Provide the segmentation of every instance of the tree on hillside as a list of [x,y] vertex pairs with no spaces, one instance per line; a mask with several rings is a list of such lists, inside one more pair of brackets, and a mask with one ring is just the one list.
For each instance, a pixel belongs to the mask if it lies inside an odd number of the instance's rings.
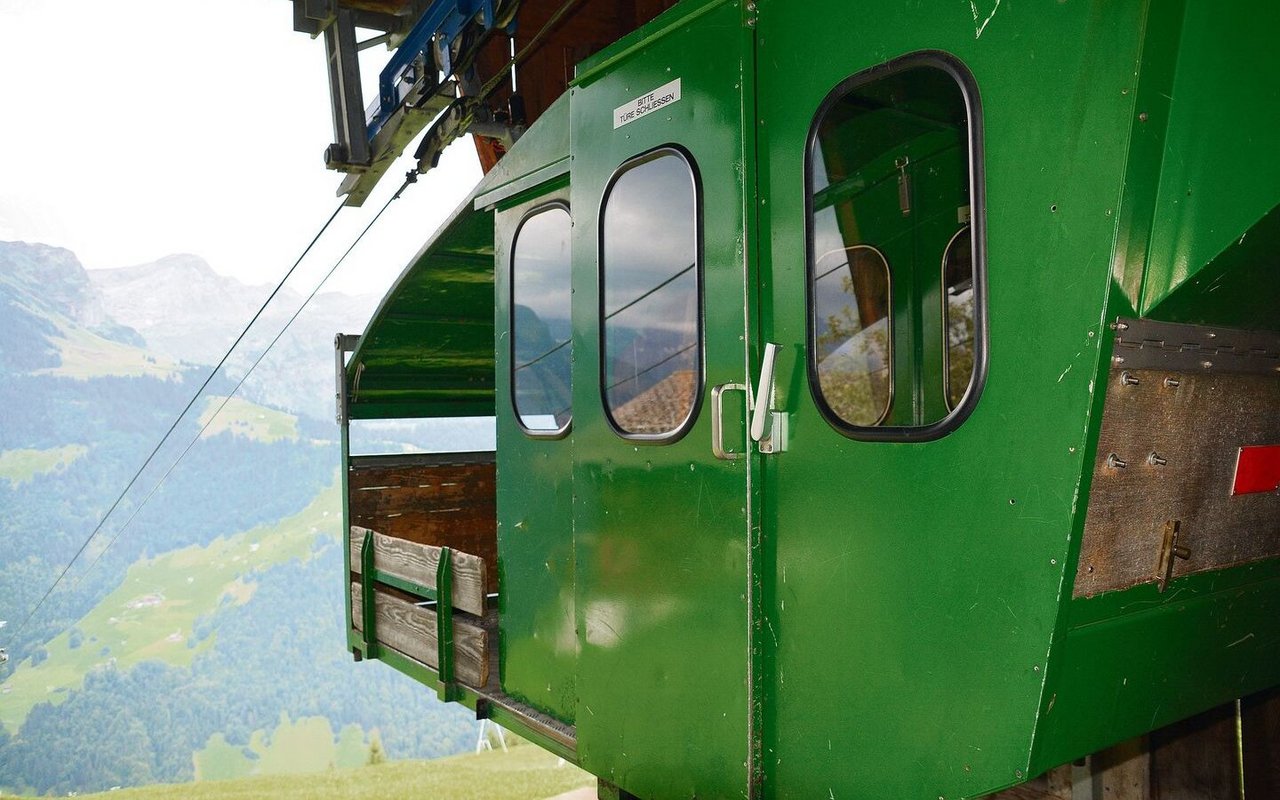
[[380,764],[386,762],[386,754],[383,748],[380,733],[378,729],[374,729],[370,735],[369,755],[366,763],[371,766]]

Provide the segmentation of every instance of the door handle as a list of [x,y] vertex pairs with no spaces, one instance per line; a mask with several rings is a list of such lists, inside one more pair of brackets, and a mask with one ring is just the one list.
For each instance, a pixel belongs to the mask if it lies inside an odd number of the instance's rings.
[[764,435],[764,431],[771,404],[774,380],[774,369],[780,345],[773,343],[767,343],[764,350],[760,374],[755,393],[749,400],[752,411],[750,426],[750,436],[753,441],[760,442]]
[[730,391],[741,391],[749,397],[749,389],[746,385],[737,383],[727,383],[713,387],[711,394],[712,413],[711,424],[712,451],[715,458],[723,460],[735,460],[742,454],[739,452],[726,450],[723,441],[723,395]]
[[[774,343],[767,343],[764,348],[759,379],[755,392],[748,399],[751,414],[749,433],[751,440],[757,442],[759,452],[763,454],[779,453],[787,449],[787,419],[786,414],[772,409],[775,381],[775,368],[777,356],[782,347]],[[769,429],[766,436],[766,424]]]

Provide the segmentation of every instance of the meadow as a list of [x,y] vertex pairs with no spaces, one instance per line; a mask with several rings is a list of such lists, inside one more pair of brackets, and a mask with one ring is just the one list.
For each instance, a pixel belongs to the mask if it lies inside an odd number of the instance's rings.
[[593,783],[590,775],[531,744],[518,744],[505,753],[501,749],[426,761],[397,761],[307,775],[277,775],[231,780],[159,785],[80,796],[114,800],[245,800],[249,798],[271,798],[278,800],[386,800],[390,798],[413,798],[449,800],[542,800]]

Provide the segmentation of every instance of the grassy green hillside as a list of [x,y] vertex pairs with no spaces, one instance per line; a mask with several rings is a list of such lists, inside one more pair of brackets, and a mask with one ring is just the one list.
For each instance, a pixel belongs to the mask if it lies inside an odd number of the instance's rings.
[[205,439],[228,431],[233,435],[268,443],[283,440],[294,440],[298,438],[297,418],[284,412],[264,407],[238,397],[233,397],[228,400],[224,397],[212,396],[208,400],[199,421],[200,426],[209,425],[203,435]]
[[429,800],[541,800],[592,783],[592,776],[567,764],[558,765],[558,759],[533,745],[521,744],[506,752],[500,750],[433,760],[392,762],[352,769],[339,769],[311,775],[287,775],[155,786],[83,796],[116,800],[235,800],[269,797],[278,800],[365,800],[414,797]]
[[205,748],[193,754],[196,781],[217,781],[261,775],[281,775],[323,772],[327,769],[364,766],[369,756],[370,744],[359,725],[347,725],[336,738],[328,719],[324,717],[307,717],[294,722],[283,711],[279,722],[273,731],[256,730],[247,746],[238,746],[228,743],[222,733],[213,734]]
[[111,340],[61,319],[54,315],[49,315],[59,332],[57,336],[50,337],[49,342],[57,349],[60,359],[59,366],[36,370],[34,374],[58,375],[83,380],[100,377],[115,376],[133,377],[146,376],[167,380],[180,376],[177,364],[166,356],[152,354],[142,348]]
[[60,447],[37,449],[29,448],[9,450],[0,452],[0,478],[6,479],[15,487],[31,480],[38,475],[55,474],[64,471],[73,463],[88,452],[89,448],[83,445],[68,445]]
[[207,546],[191,546],[134,563],[123,582],[76,624],[50,641],[44,649],[48,656],[38,662],[27,658],[0,687],[0,724],[15,733],[35,703],[47,700],[57,705],[70,689],[81,687],[86,673],[111,664],[122,671],[148,659],[178,666],[189,666],[196,655],[212,646],[216,635],[203,635],[199,624],[227,606],[241,605],[251,599],[257,584],[244,576],[249,570],[309,557],[327,514],[335,504],[336,485],[318,496],[306,509],[273,525],[264,525],[230,537],[218,538]]

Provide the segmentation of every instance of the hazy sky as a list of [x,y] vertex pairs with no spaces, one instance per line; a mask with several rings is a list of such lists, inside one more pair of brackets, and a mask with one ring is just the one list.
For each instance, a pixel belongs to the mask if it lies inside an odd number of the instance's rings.
[[[324,169],[322,154],[332,136],[323,42],[293,31],[288,0],[229,0],[217,4],[152,0],[59,0],[0,0],[0,155],[6,167],[0,180],[0,240],[40,241],[70,248],[91,269],[144,263],[178,251],[201,255],[218,271],[251,283],[275,283],[338,202],[334,193],[341,174]],[[329,285],[348,291],[382,292],[438,224],[463,198],[480,177],[472,143],[462,139],[447,151],[440,165],[395,203]],[[305,293],[400,183],[410,160],[394,167],[363,208],[345,210],[319,250],[291,284]],[[383,47],[365,51],[365,81],[370,83],[389,54]]]

